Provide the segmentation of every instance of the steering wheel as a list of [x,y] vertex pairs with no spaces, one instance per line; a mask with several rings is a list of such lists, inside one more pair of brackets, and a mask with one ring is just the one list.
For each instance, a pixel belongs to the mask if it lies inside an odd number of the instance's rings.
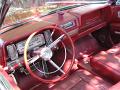
[[[49,26],[47,27],[46,27],[40,30],[41,31],[34,32],[29,36],[25,44],[24,51],[24,61],[26,68],[32,77],[33,77],[44,83],[54,83],[58,81],[60,81],[67,77],[72,68],[73,65],[75,60],[75,54],[74,45],[72,40],[70,36],[63,30],[62,29],[55,26]],[[39,49],[34,52],[38,54],[34,56],[30,59],[28,59],[27,51],[28,51],[29,44],[32,38],[37,34],[41,32],[44,32],[46,30],[52,30],[51,35],[52,38],[54,33],[55,36],[54,32],[56,32],[60,34],[59,37],[57,35],[57,39],[56,39],[50,43],[50,44]],[[35,61],[40,60],[39,58],[42,58],[43,61],[48,62],[55,68],[56,68],[56,70],[52,72],[48,73],[42,71],[37,68],[37,67],[36,65],[36,69],[42,73],[47,74],[51,74],[56,72],[59,71],[61,72],[61,75],[59,77],[52,79],[46,79],[41,77],[37,75],[31,70],[30,65],[32,63],[34,64]],[[54,51],[53,47],[54,49],[60,42],[62,46],[62,50],[63,48],[65,53],[63,62],[61,66],[58,65],[50,58],[54,57]],[[69,63],[69,68],[68,66],[67,70],[64,70],[62,69],[64,65],[66,62],[67,57],[66,54],[67,56],[66,46],[65,44],[66,43],[69,42],[70,44],[68,45],[72,47],[70,48],[72,52],[70,55],[71,55],[71,63]],[[65,41],[65,43],[63,41],[65,40],[67,41]]]

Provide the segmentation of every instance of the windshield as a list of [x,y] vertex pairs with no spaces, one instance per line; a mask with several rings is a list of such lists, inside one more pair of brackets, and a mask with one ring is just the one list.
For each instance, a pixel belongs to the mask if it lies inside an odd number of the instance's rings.
[[[100,2],[104,1],[103,2],[107,0],[65,0],[67,1],[63,0],[13,0],[13,1],[10,8],[9,7],[9,11],[7,13],[6,17],[2,26],[4,26],[11,25],[11,24],[19,22],[25,19],[30,18],[36,15],[40,15],[38,16],[44,15],[50,12],[51,11],[57,10],[59,8],[71,5],[78,5],[76,4],[82,5],[86,3],[87,3],[87,4],[91,2],[93,3]],[[3,0],[0,0],[0,8],[1,6],[1,1]]]

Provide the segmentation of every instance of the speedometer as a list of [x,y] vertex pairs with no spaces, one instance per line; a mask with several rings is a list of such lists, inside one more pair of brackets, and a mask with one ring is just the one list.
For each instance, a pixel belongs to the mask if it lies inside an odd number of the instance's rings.
[[[43,34],[39,34],[35,36],[34,36],[31,40],[29,44],[28,50],[30,50],[37,46],[41,46],[41,45],[45,44],[45,40]],[[26,40],[25,40],[23,41],[22,41],[16,44],[17,49],[19,53],[19,54],[23,54],[25,44]]]

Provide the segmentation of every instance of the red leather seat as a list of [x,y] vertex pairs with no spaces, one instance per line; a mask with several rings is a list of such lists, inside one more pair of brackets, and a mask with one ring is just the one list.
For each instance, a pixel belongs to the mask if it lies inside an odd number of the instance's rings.
[[109,90],[120,90],[120,82],[118,82],[118,83],[109,88]]
[[96,55],[91,59],[90,63],[94,70],[98,72],[100,74],[110,79],[115,82],[116,82],[120,81],[120,42],[119,44],[110,49],[106,51],[103,51]]
[[62,81],[58,83],[49,90],[108,90],[109,87],[111,87],[111,84],[105,81],[101,78],[92,74],[85,70],[79,70],[75,72],[74,72],[71,76]]

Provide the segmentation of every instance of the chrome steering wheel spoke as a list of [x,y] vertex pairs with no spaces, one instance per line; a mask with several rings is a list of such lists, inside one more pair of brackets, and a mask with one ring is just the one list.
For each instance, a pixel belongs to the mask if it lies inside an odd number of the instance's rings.
[[43,73],[46,78],[48,77],[48,74],[45,73],[49,73],[48,71],[48,67],[46,61],[42,60],[42,65],[43,71],[44,73]]
[[64,34],[59,37],[53,42],[49,45],[47,47],[51,49],[52,48],[56,46],[64,37],[65,35]]
[[41,56],[37,55],[33,57],[29,59],[28,58],[28,63],[31,64],[38,60],[40,57]]
[[51,59],[47,61],[58,70],[63,74],[65,74],[65,72],[54,62],[53,62]]
[[[29,64],[31,64],[38,60],[40,57],[42,60],[42,66],[44,75],[49,73],[48,70],[46,63],[47,61],[54,67],[63,74],[65,74],[65,72],[60,68],[62,67],[59,67],[56,63],[51,60],[51,59],[53,55],[53,50],[52,52],[53,47],[54,47],[60,42],[61,42],[65,35],[64,34],[62,35],[55,40],[54,42],[49,45],[35,51],[33,52],[36,54],[38,54],[32,58],[28,60]],[[66,49],[64,45],[65,53],[66,56]]]

